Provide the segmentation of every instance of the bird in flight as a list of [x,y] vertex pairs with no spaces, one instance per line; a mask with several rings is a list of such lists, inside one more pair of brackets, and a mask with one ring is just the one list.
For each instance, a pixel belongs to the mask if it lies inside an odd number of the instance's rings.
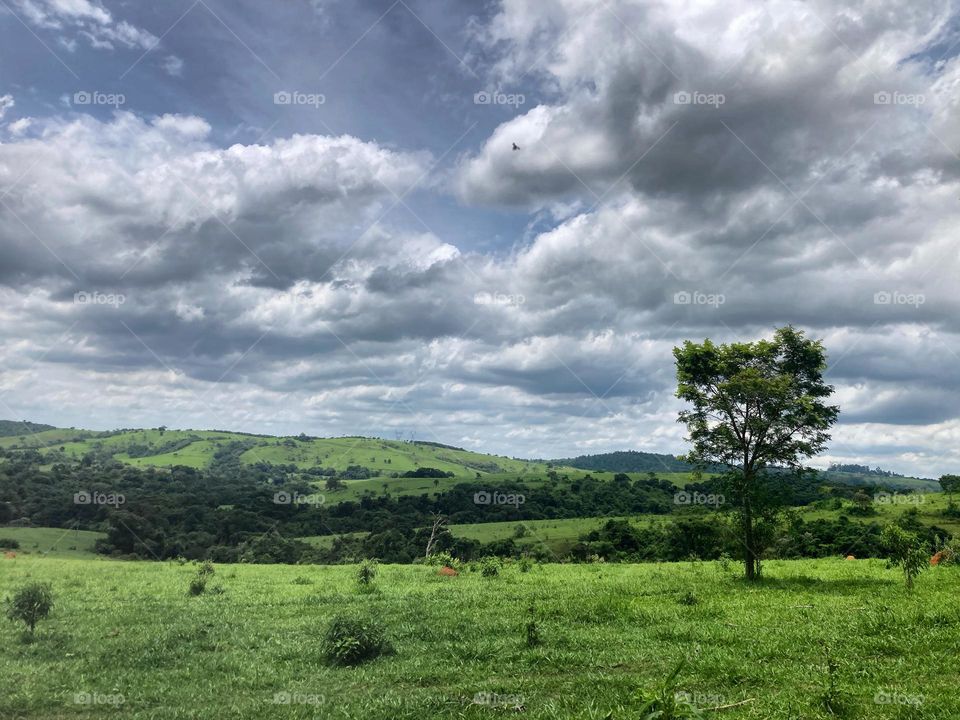
[[515,142],[513,143],[512,144],[512,149],[513,151],[517,151],[521,149],[520,148]]

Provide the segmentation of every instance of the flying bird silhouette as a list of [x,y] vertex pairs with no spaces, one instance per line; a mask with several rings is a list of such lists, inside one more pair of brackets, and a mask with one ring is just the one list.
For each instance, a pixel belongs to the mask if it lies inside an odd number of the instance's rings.
[[513,151],[517,151],[521,149],[520,148],[515,142],[513,143],[512,144],[512,149]]

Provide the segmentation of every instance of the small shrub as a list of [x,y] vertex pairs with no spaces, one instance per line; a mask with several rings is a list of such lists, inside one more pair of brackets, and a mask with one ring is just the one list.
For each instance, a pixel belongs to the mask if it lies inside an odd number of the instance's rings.
[[27,585],[16,591],[12,599],[7,600],[7,617],[15,622],[19,620],[26,624],[32,636],[37,623],[41,620],[47,618],[54,604],[54,600],[52,590],[49,584],[36,582]]
[[461,570],[462,564],[459,559],[455,558],[452,554],[447,551],[442,551],[431,554],[425,561],[428,565],[443,567],[449,567],[456,570]]
[[534,562],[529,556],[525,555],[519,559],[518,566],[520,571],[524,573],[528,572],[532,569]]
[[904,573],[905,585],[908,591],[912,591],[915,579],[924,568],[928,567],[929,561],[928,551],[921,541],[914,535],[895,525],[889,525],[883,529],[881,541],[888,553],[888,567],[900,567]]
[[18,540],[12,538],[0,537],[0,549],[15,550],[20,548],[20,544]]
[[[213,564],[209,561],[204,561],[198,568],[196,576],[191,580],[188,591],[191,596],[199,596],[205,592],[208,580],[216,573]],[[221,587],[218,594],[224,592]]]
[[526,624],[526,643],[527,647],[536,647],[542,643],[539,624],[536,622],[535,610],[534,606],[529,606],[528,611],[530,618]]
[[332,620],[324,637],[323,648],[325,658],[331,665],[346,666],[354,666],[394,652],[382,625],[373,619],[339,615]]
[[376,560],[365,559],[361,562],[356,573],[356,579],[359,587],[362,592],[370,592],[374,589],[373,582],[377,574],[377,564]]
[[688,590],[678,598],[678,603],[682,605],[689,606],[696,605],[699,601],[696,595],[692,591]]
[[502,564],[499,558],[489,556],[482,558],[479,562],[479,566],[480,572],[483,577],[494,577],[498,576],[502,566]]

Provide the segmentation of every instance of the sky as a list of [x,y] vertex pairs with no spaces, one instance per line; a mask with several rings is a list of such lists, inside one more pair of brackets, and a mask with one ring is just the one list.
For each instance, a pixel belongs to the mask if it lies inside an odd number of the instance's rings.
[[791,323],[824,342],[841,415],[828,450],[811,463],[856,462],[928,477],[960,470],[960,59],[960,16],[953,2],[708,2],[612,0],[353,0],[115,2],[111,0],[0,0],[0,417],[95,429],[130,427],[217,428],[270,434],[361,435],[434,441],[510,456],[548,458],[625,449],[685,452],[671,348],[687,340],[753,340]]

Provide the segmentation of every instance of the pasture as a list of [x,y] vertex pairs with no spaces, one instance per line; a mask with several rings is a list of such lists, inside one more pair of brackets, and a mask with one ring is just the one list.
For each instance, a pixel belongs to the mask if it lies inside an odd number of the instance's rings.
[[[510,563],[493,578],[466,569],[457,577],[441,577],[429,566],[381,566],[371,593],[358,593],[354,567],[220,565],[210,582],[219,590],[191,598],[186,592],[195,564],[21,557],[0,561],[0,583],[5,590],[35,579],[51,582],[57,601],[31,642],[12,622],[0,623],[0,717],[59,718],[411,718],[637,718],[640,691],[656,691],[681,659],[688,659],[670,692],[682,692],[711,717],[748,719],[893,718],[951,718],[960,716],[956,656],[960,643],[960,570],[940,566],[923,573],[912,596],[905,591],[900,575],[880,561],[811,560],[766,562],[763,581],[749,586],[737,578],[739,568],[718,563],[623,565],[535,565],[527,572]],[[384,623],[396,653],[354,668],[329,667],[321,655],[321,641],[327,622],[341,610],[375,617]],[[538,643],[528,644],[529,624],[534,623]]]

